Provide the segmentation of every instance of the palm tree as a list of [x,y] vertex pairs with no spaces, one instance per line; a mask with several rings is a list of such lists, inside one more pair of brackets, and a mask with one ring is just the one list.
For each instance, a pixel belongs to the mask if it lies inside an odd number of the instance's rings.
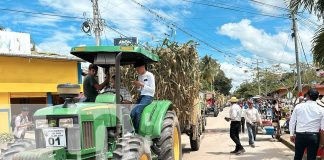
[[[324,1],[322,0],[290,0],[290,4],[289,6],[294,13],[298,13],[296,12],[301,8],[308,10],[311,13],[316,15],[320,20],[324,20]],[[324,67],[324,25],[321,25],[317,31],[314,37],[313,42],[313,46],[312,51],[314,59],[314,63],[320,66]]]
[[[209,56],[206,56],[202,58],[200,64],[201,78],[207,82],[208,84],[212,84],[214,81],[215,76],[217,75],[220,68],[220,67],[216,60]],[[209,89],[213,90],[212,87]]]

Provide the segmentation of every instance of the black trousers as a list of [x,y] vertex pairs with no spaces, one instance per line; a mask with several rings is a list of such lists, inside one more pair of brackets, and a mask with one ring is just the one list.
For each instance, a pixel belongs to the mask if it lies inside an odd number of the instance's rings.
[[242,126],[241,131],[243,133],[245,133],[245,118],[243,116],[241,119],[241,128]]
[[230,136],[232,140],[233,140],[236,145],[235,151],[236,150],[238,150],[243,148],[242,144],[241,146],[239,135],[241,127],[241,122],[239,121],[231,121],[230,128]]
[[295,155],[294,160],[302,160],[302,159],[305,149],[307,149],[307,160],[315,160],[316,158],[317,152],[319,145],[319,134],[304,134],[296,133],[295,146]]

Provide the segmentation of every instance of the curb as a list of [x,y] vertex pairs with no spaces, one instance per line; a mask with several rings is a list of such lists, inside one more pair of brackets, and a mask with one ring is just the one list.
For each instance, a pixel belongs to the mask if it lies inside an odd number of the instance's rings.
[[290,141],[286,141],[288,140],[282,138],[281,136],[279,139],[279,141],[285,145],[290,149],[293,151],[295,151],[295,148],[294,143],[293,145]]

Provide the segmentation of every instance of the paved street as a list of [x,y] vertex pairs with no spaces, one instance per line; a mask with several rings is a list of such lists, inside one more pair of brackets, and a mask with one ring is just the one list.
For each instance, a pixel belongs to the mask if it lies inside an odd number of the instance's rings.
[[236,155],[229,154],[230,151],[234,150],[234,142],[230,139],[229,134],[229,122],[224,121],[224,117],[228,115],[229,108],[225,108],[223,112],[220,113],[218,117],[215,118],[210,116],[207,121],[207,131],[202,137],[201,147],[199,151],[193,153],[190,149],[190,145],[188,136],[182,134],[183,154],[183,160],[239,160],[286,160],[293,159],[293,152],[284,145],[271,139],[270,135],[257,135],[256,148],[252,148],[248,146],[248,140],[247,133],[241,135],[241,142],[247,151],[243,154],[238,156]]

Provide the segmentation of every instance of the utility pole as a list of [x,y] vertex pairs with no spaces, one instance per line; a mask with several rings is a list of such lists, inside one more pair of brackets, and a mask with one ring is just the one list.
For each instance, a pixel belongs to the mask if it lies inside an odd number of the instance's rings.
[[[101,22],[99,9],[98,4],[98,0],[91,0],[93,8],[93,24],[94,30],[96,41],[96,46],[100,46],[101,44],[101,36],[100,38],[101,34],[102,24]],[[102,68],[100,67],[99,66],[98,73],[98,77],[99,83],[102,83],[104,80],[104,73]]]
[[263,63],[263,61],[260,61],[258,58],[256,63],[252,63],[257,65],[257,73],[258,87],[258,94],[261,95],[261,91],[260,80],[260,73],[259,68],[260,70],[259,65],[261,63]]
[[297,75],[297,81],[298,89],[298,93],[301,93],[302,92],[301,79],[301,74],[300,70],[299,57],[298,48],[297,31],[297,27],[295,13],[291,12],[293,13],[291,13],[293,26],[292,31],[293,31],[292,36],[294,38],[295,48],[296,59]]

